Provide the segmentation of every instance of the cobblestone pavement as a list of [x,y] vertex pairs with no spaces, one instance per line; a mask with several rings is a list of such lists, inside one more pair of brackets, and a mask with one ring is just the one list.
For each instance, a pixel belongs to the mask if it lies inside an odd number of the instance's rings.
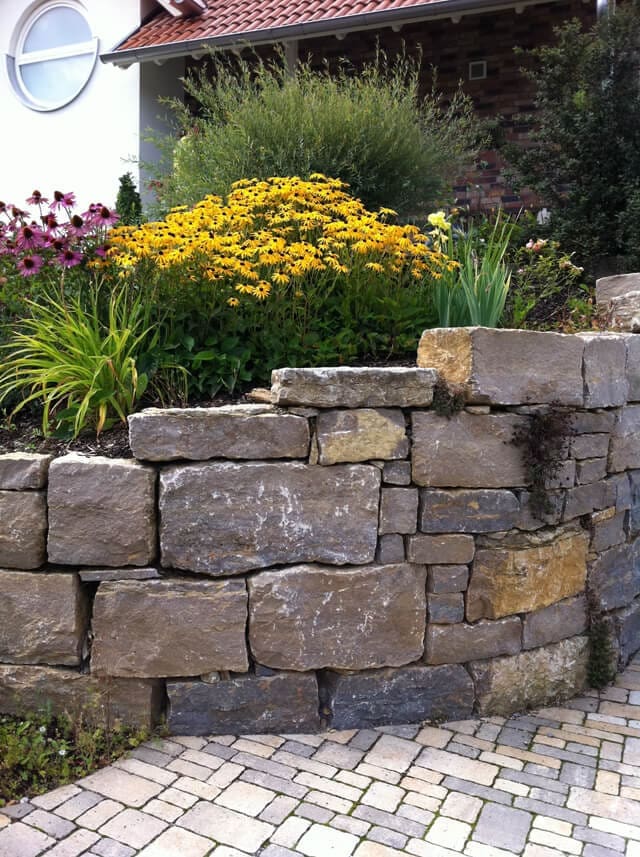
[[132,752],[129,757],[74,784],[0,811],[0,857],[134,857],[242,857],[247,854],[268,857],[391,857],[408,854],[420,857],[489,857],[582,855],[586,857],[640,857],[640,657],[603,693],[591,692],[564,705],[509,718],[496,717],[446,724],[442,728],[407,726],[312,735],[187,737],[152,741]]

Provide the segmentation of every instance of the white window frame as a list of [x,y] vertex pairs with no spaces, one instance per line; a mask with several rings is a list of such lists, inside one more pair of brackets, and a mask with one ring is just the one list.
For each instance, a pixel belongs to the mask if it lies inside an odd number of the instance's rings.
[[[13,81],[15,93],[26,106],[37,111],[48,112],[60,109],[75,100],[89,82],[94,70],[98,54],[99,41],[96,36],[86,41],[26,53],[23,53],[24,45],[35,23],[45,14],[56,9],[67,8],[82,16],[90,28],[88,17],[85,8],[73,0],[53,0],[39,5],[27,18],[22,20],[16,34],[13,61]],[[86,77],[74,91],[58,101],[42,101],[33,95],[22,78],[21,68],[39,62],[75,57],[77,56],[91,56],[91,67]]]

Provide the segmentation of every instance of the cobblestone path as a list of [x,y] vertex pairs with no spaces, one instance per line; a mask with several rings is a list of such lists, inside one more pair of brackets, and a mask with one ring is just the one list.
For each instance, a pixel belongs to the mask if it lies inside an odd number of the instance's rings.
[[547,708],[508,718],[494,717],[447,724],[441,727],[406,726],[313,735],[186,737],[151,741],[111,766],[74,784],[0,811],[0,857],[134,857],[295,857],[395,857],[409,854],[418,857],[489,857],[582,855],[586,857],[640,857],[640,657],[602,693],[591,692],[560,707]]

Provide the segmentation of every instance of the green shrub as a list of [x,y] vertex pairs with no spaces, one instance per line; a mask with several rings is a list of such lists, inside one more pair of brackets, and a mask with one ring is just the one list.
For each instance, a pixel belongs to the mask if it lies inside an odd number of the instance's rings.
[[472,159],[480,140],[470,100],[459,91],[446,105],[435,90],[423,97],[420,90],[420,63],[402,56],[390,64],[382,53],[376,61],[357,72],[344,62],[335,73],[313,70],[309,63],[300,63],[293,76],[282,59],[269,63],[212,57],[207,67],[185,81],[186,92],[197,109],[197,119],[182,102],[170,102],[183,135],[181,140],[154,141],[169,151],[169,175],[163,176],[159,194],[165,211],[178,204],[193,205],[208,194],[225,195],[236,180],[277,176],[308,177],[315,172],[338,178],[349,184],[351,193],[371,208],[388,205],[403,214],[429,210],[443,197],[449,195],[452,181]]
[[119,418],[124,422],[148,384],[147,374],[137,372],[136,361],[139,355],[157,344],[157,331],[151,331],[149,312],[139,297],[130,301],[126,290],[113,291],[103,311],[99,287],[93,287],[86,302],[77,297],[69,299],[49,293],[42,296],[40,303],[28,302],[32,315],[24,319],[8,342],[1,346],[5,355],[0,370],[0,402],[18,393],[20,400],[13,410],[13,415],[32,402],[43,405],[43,433],[49,434],[52,420],[58,432],[76,435],[90,425],[98,433]]
[[512,145],[506,151],[517,171],[520,184],[533,188],[552,211],[551,234],[569,252],[575,252],[580,262],[595,270],[601,257],[635,256],[629,264],[636,267],[639,253],[637,220],[640,171],[640,16],[637,2],[622,6],[584,33],[576,20],[557,29],[557,44],[536,49],[530,53],[526,74],[535,86],[536,124],[530,146],[523,148]]
[[119,189],[116,200],[116,211],[119,216],[121,225],[130,225],[139,224],[142,219],[142,204],[140,195],[135,186],[132,174],[128,172],[120,177],[119,182]]

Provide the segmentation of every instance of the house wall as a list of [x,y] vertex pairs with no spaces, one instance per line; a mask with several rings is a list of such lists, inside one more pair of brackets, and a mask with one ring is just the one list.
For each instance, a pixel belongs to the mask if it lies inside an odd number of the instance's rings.
[[[404,26],[397,34],[390,28],[352,33],[340,41],[336,37],[304,40],[299,43],[300,59],[310,58],[315,65],[331,64],[346,56],[356,64],[373,61],[379,46],[391,57],[405,49],[409,55],[422,51],[424,72],[424,92],[430,91],[432,83],[430,67],[437,69],[437,88],[446,101],[459,85],[473,100],[477,114],[484,119],[499,118],[500,133],[510,140],[526,143],[530,127],[521,117],[535,112],[532,86],[521,71],[526,59],[514,51],[516,47],[525,51],[554,41],[554,28],[575,17],[587,28],[596,22],[596,5],[590,0],[563,0],[556,2],[526,6],[519,11],[514,8],[482,14],[464,15],[457,23],[449,17]],[[516,209],[536,202],[530,193],[516,194],[506,184],[503,171],[505,164],[496,150],[489,149],[479,153],[477,164],[457,181],[454,191],[457,203],[475,208],[498,206]],[[480,80],[469,80],[469,63],[481,60],[487,62],[487,78]]]
[[[169,728],[179,734],[315,731],[328,724],[337,729],[509,713],[579,692],[586,683],[590,640],[602,669],[625,664],[640,645],[640,408],[639,337],[625,334],[566,335],[543,332],[460,328],[425,331],[415,367],[276,370],[270,404],[144,411],[129,418],[132,459],[14,454],[0,456],[0,711],[15,712],[49,702],[54,710],[110,704],[111,714],[133,722],[149,722],[165,708]],[[531,475],[544,464],[535,441],[543,432],[542,418],[558,441],[535,500]],[[457,384],[458,410],[446,393],[447,385]]]
[[[13,51],[16,29],[24,18],[40,4],[0,0],[0,99],[3,133],[2,154],[0,158],[0,199],[22,205],[35,187],[48,196],[54,189],[76,192],[80,206],[99,200],[106,204],[113,204],[117,193],[119,176],[128,170],[137,173],[136,165],[126,164],[126,159],[139,156],[140,67],[134,64],[124,71],[97,61],[92,77],[80,95],[66,107],[50,112],[38,112],[27,107],[16,96],[8,75],[5,56]],[[84,4],[93,33],[99,38],[99,52],[108,49],[139,24],[138,3],[127,0],[87,0]]]

